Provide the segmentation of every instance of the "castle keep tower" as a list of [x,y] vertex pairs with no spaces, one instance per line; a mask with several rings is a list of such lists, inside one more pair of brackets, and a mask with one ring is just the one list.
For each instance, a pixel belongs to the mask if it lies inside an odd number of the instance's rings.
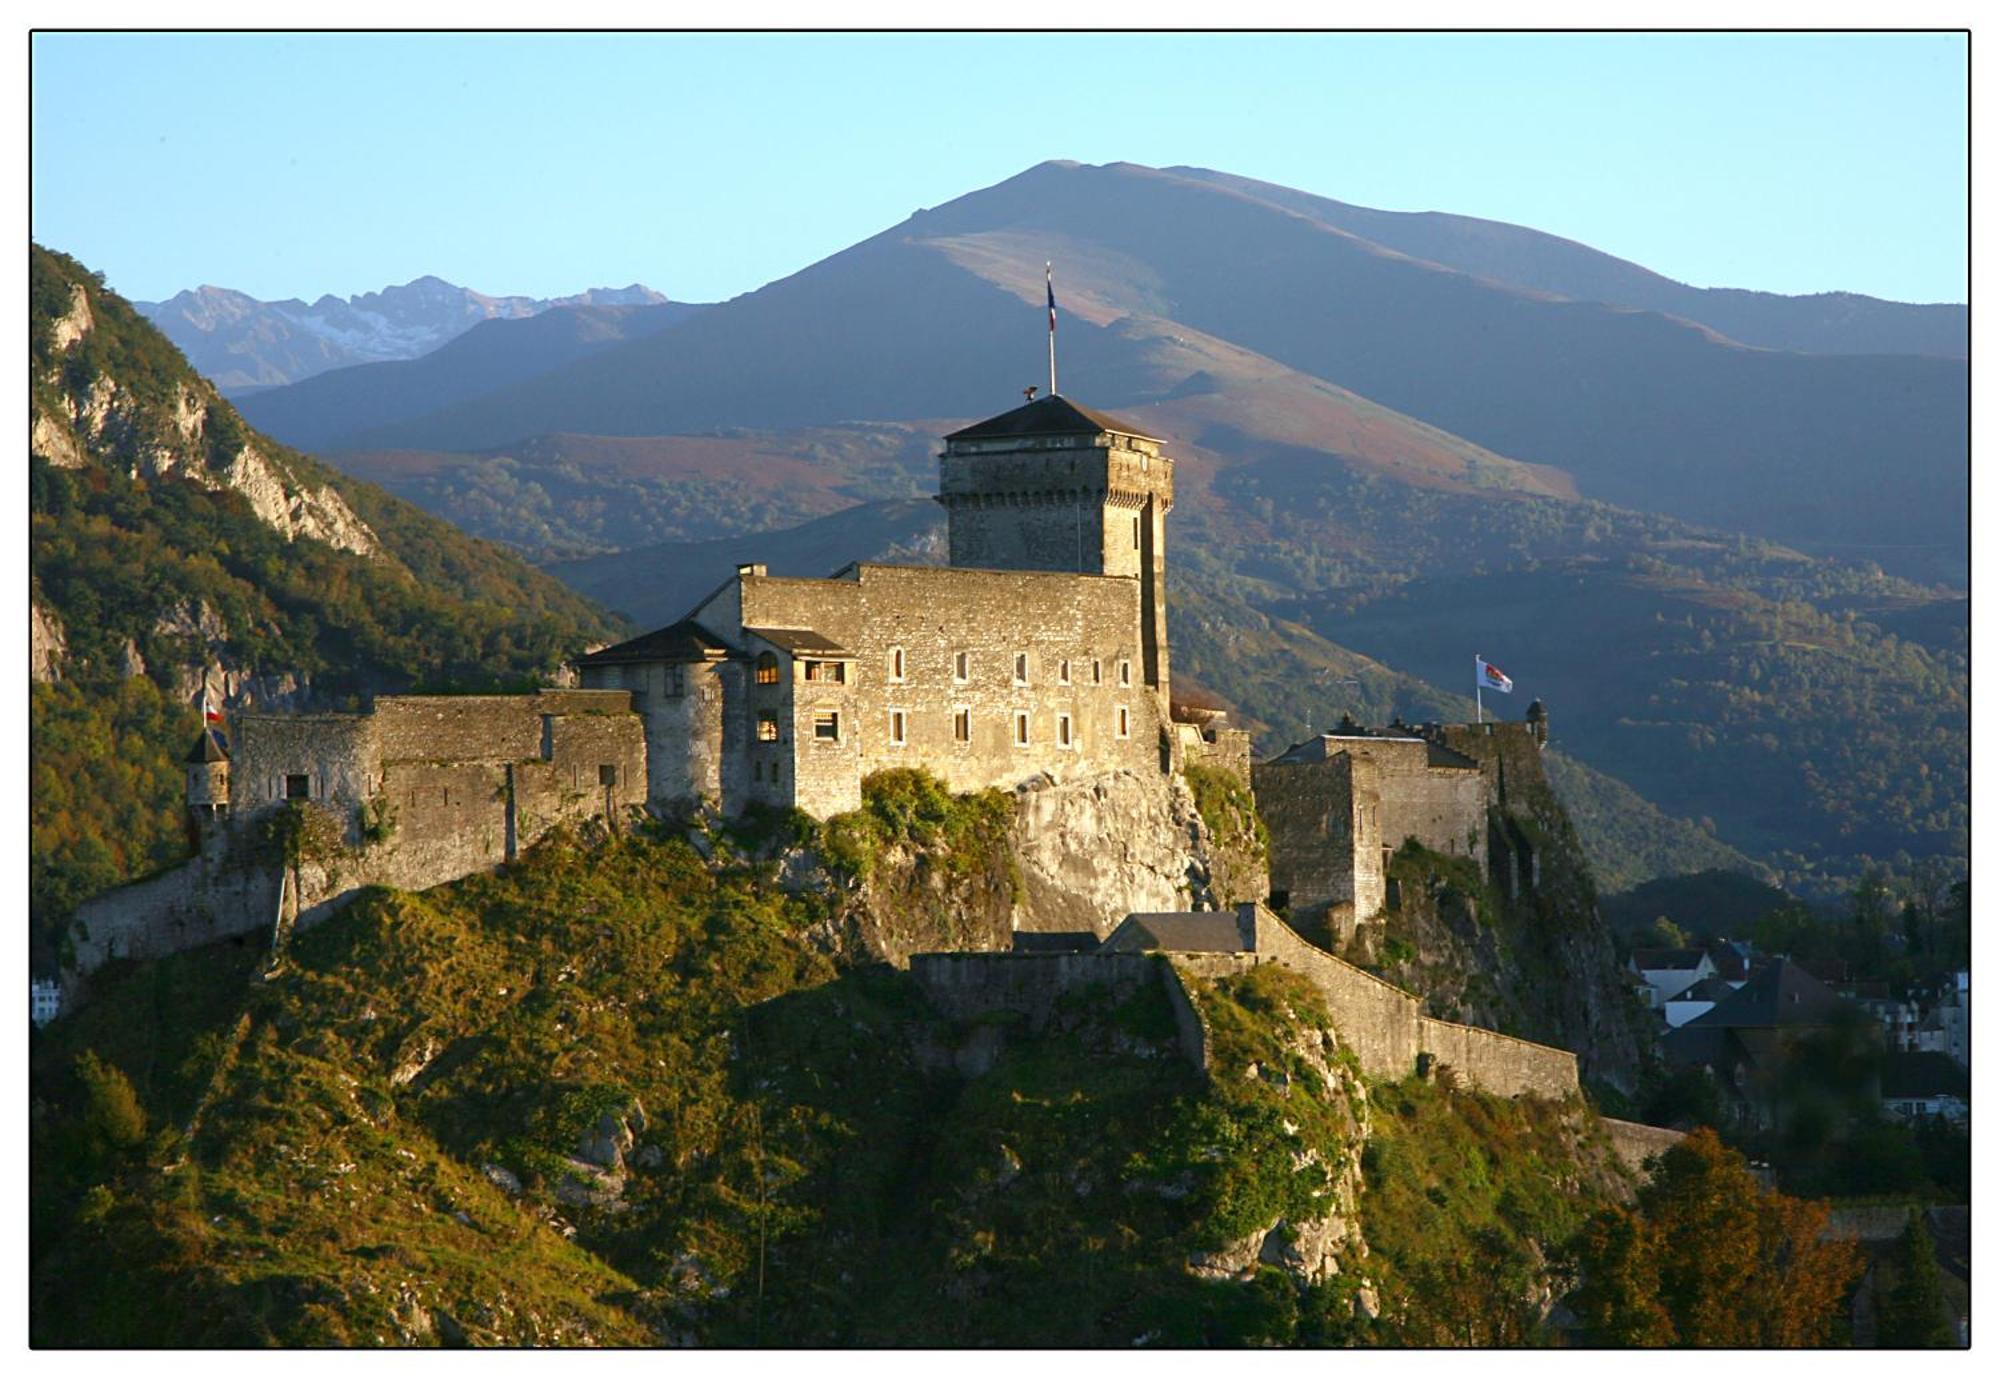
[[1161,453],[1161,443],[1119,420],[1051,395],[945,437],[938,499],[948,513],[949,564],[958,568],[1053,571],[1140,579],[1143,680],[1166,705],[1169,685],[1169,661],[1165,617],[1165,519],[1173,505],[1173,460]]

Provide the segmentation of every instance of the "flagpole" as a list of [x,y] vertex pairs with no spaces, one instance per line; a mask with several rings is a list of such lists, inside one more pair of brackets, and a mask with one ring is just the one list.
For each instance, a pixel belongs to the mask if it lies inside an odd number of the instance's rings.
[[1475,681],[1476,723],[1483,724],[1483,686],[1481,672],[1481,656],[1475,653]]
[[1056,324],[1052,282],[1052,261],[1047,261],[1045,265],[1049,312],[1049,393],[1052,398],[1057,392],[1056,347]]

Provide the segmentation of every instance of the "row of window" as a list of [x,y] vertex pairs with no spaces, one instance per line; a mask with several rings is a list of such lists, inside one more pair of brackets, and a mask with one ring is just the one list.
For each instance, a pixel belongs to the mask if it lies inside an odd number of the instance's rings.
[[[804,681],[817,683],[846,683],[846,665],[843,661],[806,659],[802,663]],[[763,686],[780,683],[781,673],[778,659],[774,653],[764,652],[756,660],[754,673],[755,682]],[[907,681],[908,660],[905,648],[895,647],[888,654],[888,682],[902,683]],[[970,683],[972,672],[971,652],[962,650],[953,653],[952,678],[954,683]],[[1013,682],[1017,687],[1030,684],[1031,657],[1029,653],[1021,652],[1014,656]],[[1067,686],[1076,683],[1072,660],[1063,657],[1056,662],[1056,683]],[[1132,682],[1131,661],[1125,658],[1116,664],[1117,685],[1128,688]],[[1089,684],[1104,684],[1103,660],[1092,658],[1089,663]],[[669,695],[682,694],[679,667],[674,667],[668,690]]]
[[[812,737],[817,740],[842,741],[842,715],[839,710],[821,709],[813,713]],[[907,746],[910,714],[904,709],[889,709],[887,713],[888,745]],[[1063,711],[1056,715],[1055,742],[1061,748],[1075,747],[1080,740],[1072,715]],[[758,715],[757,740],[773,744],[782,740],[780,719],[776,711],[763,711]],[[1032,745],[1032,719],[1030,710],[1013,710],[1013,745],[1024,747]],[[959,707],[953,711],[953,737],[956,742],[969,743],[972,738],[972,709]],[[1121,704],[1115,711],[1115,736],[1120,739],[1130,738],[1130,709]]]

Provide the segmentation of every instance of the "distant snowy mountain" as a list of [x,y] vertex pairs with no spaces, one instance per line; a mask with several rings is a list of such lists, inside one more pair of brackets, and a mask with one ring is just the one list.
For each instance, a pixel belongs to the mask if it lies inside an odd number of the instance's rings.
[[641,306],[667,303],[668,297],[638,283],[624,288],[598,288],[556,299],[488,295],[427,275],[403,285],[345,298],[325,295],[310,304],[294,298],[267,303],[231,289],[209,286],[182,292],[164,302],[134,302],[135,307],[167,335],[197,369],[230,395],[294,382],[337,367],[421,357],[485,320],[526,318],[560,306]]

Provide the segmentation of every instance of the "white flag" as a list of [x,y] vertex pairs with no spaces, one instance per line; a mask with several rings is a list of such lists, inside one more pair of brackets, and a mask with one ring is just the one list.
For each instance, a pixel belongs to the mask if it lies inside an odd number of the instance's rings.
[[1475,655],[1476,685],[1483,690],[1504,693],[1511,693],[1513,689],[1513,681],[1496,666],[1485,662],[1482,658]]

